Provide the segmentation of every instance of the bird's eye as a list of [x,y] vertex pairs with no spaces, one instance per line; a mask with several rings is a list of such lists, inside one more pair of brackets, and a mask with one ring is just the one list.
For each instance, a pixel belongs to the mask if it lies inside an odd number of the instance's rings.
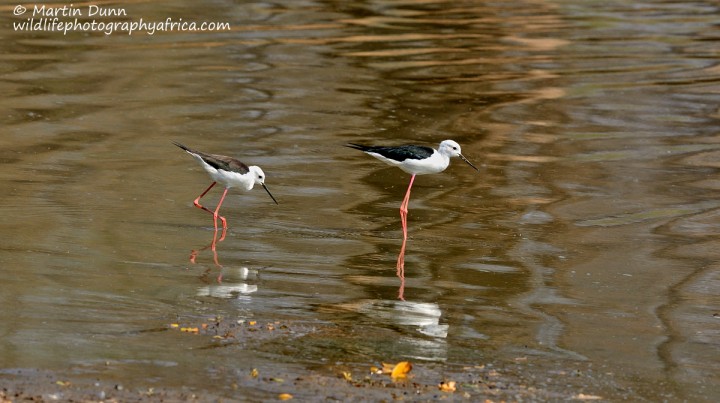
[[453,150],[457,150],[458,148],[454,146],[453,145]]

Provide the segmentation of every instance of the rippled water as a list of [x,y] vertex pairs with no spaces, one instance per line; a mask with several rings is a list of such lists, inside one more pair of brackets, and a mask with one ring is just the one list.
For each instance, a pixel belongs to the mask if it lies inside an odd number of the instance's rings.
[[[531,378],[579,362],[613,380],[592,393],[609,398],[715,400],[720,394],[718,236],[720,232],[718,111],[720,83],[716,2],[529,1],[495,3],[435,1],[317,2],[127,2],[127,19],[230,21],[231,32],[132,34],[21,32],[12,29],[14,2],[1,7],[0,105],[3,212],[1,264],[5,273],[0,321],[0,360],[3,368],[65,369],[129,383],[140,381],[205,388],[210,380],[228,381],[250,368],[330,368],[338,362],[366,364],[404,359],[462,365],[528,359]],[[461,143],[464,155],[481,168],[480,175],[456,159],[443,174],[417,177],[411,198],[404,288],[394,269],[401,238],[398,210],[409,176],[343,145],[348,142],[435,145],[448,137]],[[246,194],[231,193],[222,209],[231,227],[213,262],[211,217],[193,207],[191,201],[211,183],[194,161],[171,144],[171,139],[208,152],[229,154],[263,167],[278,207],[259,189]],[[173,322],[190,323],[218,317],[293,324],[294,335],[262,342],[244,339],[217,349],[208,339],[160,331]],[[220,192],[216,189],[206,200],[213,206]]]

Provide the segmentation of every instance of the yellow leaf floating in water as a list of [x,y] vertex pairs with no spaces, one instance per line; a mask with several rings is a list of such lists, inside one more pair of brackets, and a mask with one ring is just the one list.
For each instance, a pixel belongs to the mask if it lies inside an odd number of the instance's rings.
[[444,392],[455,392],[456,390],[456,382],[454,381],[446,381],[448,382],[443,381],[438,385],[439,389],[440,390]]
[[402,361],[395,365],[391,373],[391,378],[394,380],[402,380],[407,378],[407,374],[412,370],[412,364],[407,361]]
[[281,400],[288,400],[293,399],[293,396],[291,394],[287,393],[283,393],[278,396],[278,398]]
[[344,372],[346,371],[342,372],[343,378],[347,381],[352,381],[352,376],[351,372]]
[[253,368],[250,373],[251,377],[256,378],[259,376],[259,371],[255,368]]

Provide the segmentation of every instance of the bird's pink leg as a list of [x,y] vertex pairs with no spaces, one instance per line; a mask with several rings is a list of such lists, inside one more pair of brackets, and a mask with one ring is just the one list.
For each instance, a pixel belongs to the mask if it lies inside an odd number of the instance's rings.
[[225,188],[224,192],[220,199],[216,208],[213,214],[214,221],[215,231],[217,231],[217,220],[218,216],[221,220],[223,225],[223,231],[221,237],[218,241],[223,241],[225,237],[227,229],[226,219],[224,217],[217,215],[225,198],[230,188]]
[[399,254],[397,263],[397,267],[398,277],[402,274],[404,278],[404,257],[407,238],[407,218],[410,193],[415,177],[415,175],[412,175],[406,194],[400,208],[401,223],[403,230],[403,241],[400,253]]
[[400,286],[398,290],[398,299],[402,301],[405,301],[404,294],[405,284],[404,269],[398,273],[398,276],[400,280]]
[[404,279],[404,259],[406,244],[407,239],[403,237],[403,240],[400,252],[398,256],[397,263],[397,275],[402,279],[400,280]]
[[[217,182],[213,182],[203,193],[194,200],[194,205],[199,208],[204,210],[215,216],[217,214],[203,206],[199,203],[200,199],[204,196],[215,186]],[[223,223],[223,228],[226,228],[226,220],[224,217],[220,217]],[[215,220],[218,217],[214,217]],[[214,226],[217,227],[217,225]]]
[[416,175],[412,175],[407,191],[400,208],[401,222],[403,229],[403,238],[406,239],[407,237],[407,220],[408,208],[409,204],[410,192]]
[[216,184],[216,182],[213,182],[203,193],[196,198],[193,202],[195,206],[208,212],[212,214],[212,211],[206,208],[199,203],[199,200],[211,190]]
[[[206,211],[214,216],[214,226],[217,231],[217,210],[219,210],[219,204],[218,209],[214,212],[205,207],[200,204],[200,199],[204,196],[215,186],[217,182],[213,182],[203,193],[194,200],[194,205],[199,208]],[[224,217],[220,216],[220,218],[223,224],[223,234],[221,240],[225,238],[225,231],[227,227],[226,220]],[[219,202],[222,203],[222,200]],[[227,188],[226,191],[227,194]],[[224,199],[224,194],[223,197]]]

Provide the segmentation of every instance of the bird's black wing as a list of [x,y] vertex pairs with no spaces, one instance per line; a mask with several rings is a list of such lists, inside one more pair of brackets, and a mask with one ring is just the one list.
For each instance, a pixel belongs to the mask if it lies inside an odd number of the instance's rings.
[[431,147],[413,145],[391,146],[367,146],[351,143],[346,146],[370,153],[375,153],[390,159],[401,162],[407,159],[414,159],[418,160],[430,157],[435,152]]
[[248,173],[249,169],[247,165],[234,158],[222,155],[204,153],[189,148],[177,142],[172,141],[174,144],[189,153],[194,154],[200,157],[209,165],[216,169],[221,169],[226,171],[235,172],[242,174]]
[[247,165],[236,159],[231,157],[220,155],[212,154],[198,153],[203,159],[207,163],[213,167],[217,169],[221,169],[227,171],[236,172],[242,174],[248,173],[249,169]]

